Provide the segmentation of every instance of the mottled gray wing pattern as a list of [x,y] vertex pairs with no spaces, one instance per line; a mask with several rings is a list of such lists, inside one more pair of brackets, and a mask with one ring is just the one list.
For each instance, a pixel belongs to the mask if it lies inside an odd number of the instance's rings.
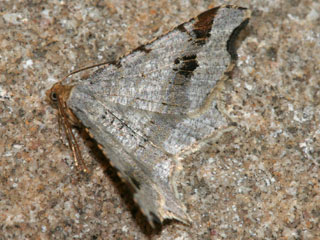
[[196,142],[211,135],[215,129],[227,123],[216,108],[216,104],[212,97],[214,87],[227,71],[231,71],[231,65],[236,56],[233,46],[233,42],[239,31],[247,22],[249,18],[248,10],[231,6],[226,6],[208,10],[197,17],[179,26],[167,34],[121,58],[118,62],[98,71],[83,83],[74,86],[67,102],[68,106],[102,147],[104,152],[111,162],[119,171],[122,177],[134,187],[135,191],[134,197],[151,223],[155,221],[161,222],[164,218],[173,218],[186,222],[190,221],[184,206],[176,197],[171,177],[174,171],[178,171],[177,155],[182,151]]
[[176,114],[196,112],[204,105],[209,98],[213,88],[230,65],[231,57],[237,56],[232,48],[233,33],[237,33],[236,29],[246,22],[248,12],[244,9],[231,7],[215,8],[207,11],[179,26],[167,34],[144,46],[140,47],[128,55],[120,59],[116,64],[110,65],[90,78],[86,83],[86,88],[95,95],[97,99],[110,101],[124,105],[154,112]]

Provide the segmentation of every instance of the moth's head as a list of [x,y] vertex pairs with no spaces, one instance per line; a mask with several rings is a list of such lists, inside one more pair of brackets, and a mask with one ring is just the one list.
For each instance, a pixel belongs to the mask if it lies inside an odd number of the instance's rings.
[[46,93],[47,97],[50,103],[55,106],[63,102],[66,102],[70,94],[70,92],[73,86],[71,85],[62,85],[62,83],[60,82],[56,82]]

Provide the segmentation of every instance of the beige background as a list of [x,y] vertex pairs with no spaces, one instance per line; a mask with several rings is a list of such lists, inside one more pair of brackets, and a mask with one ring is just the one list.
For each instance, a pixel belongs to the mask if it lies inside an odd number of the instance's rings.
[[320,147],[320,2],[315,0],[265,1],[231,1],[227,2],[252,9],[252,18],[244,34],[245,38],[238,50],[239,59],[231,80],[226,83],[227,88],[221,93],[224,111],[232,121],[237,123],[235,130],[223,135],[219,140],[183,160],[185,170],[178,188],[194,223],[191,227],[176,222],[168,222],[160,229],[152,230],[133,201],[126,185],[117,178],[116,172],[96,150],[93,142],[85,137],[80,139],[82,151],[91,173],[87,176],[81,174],[74,168],[69,148],[60,142],[56,112],[46,101],[45,91],[72,69],[107,60],[113,60],[205,10],[227,1],[178,0],[174,1],[127,0],[83,1],[0,1],[0,176],[0,239],[231,239],[316,239],[320,231],[319,169]]

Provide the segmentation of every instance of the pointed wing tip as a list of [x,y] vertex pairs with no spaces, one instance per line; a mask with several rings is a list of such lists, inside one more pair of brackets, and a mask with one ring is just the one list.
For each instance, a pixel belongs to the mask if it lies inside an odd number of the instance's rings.
[[186,207],[181,203],[179,207],[174,209],[168,210],[162,211],[164,212],[159,212],[160,218],[161,218],[161,222],[162,224],[165,219],[169,219],[178,221],[186,225],[191,226],[193,221],[192,220],[186,211]]
[[158,216],[154,214],[151,214],[151,218],[147,214],[146,216],[148,219],[149,224],[153,227],[151,228],[156,228],[156,225],[162,225],[166,219],[179,221],[180,222],[188,226],[192,226],[193,221],[187,213],[184,213],[183,216],[172,213],[170,213],[163,216]]
[[186,213],[185,213],[183,217],[176,217],[176,216],[172,219],[175,219],[179,221],[188,226],[191,226],[193,222],[189,215]]

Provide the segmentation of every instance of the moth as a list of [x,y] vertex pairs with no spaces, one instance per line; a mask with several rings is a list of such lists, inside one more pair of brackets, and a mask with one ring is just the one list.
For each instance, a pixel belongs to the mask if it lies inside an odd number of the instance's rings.
[[131,185],[134,191],[134,199],[153,227],[154,222],[161,223],[165,219],[175,219],[185,223],[191,222],[184,205],[177,195],[175,176],[182,168],[180,160],[184,152],[201,140],[209,137],[220,124],[215,117],[217,113],[213,100],[215,87],[219,81],[223,81],[232,69],[237,58],[234,43],[239,33],[249,21],[250,11],[245,8],[229,5],[210,9],[178,26],[166,34],[135,50],[98,70],[85,80],[77,83],[63,84],[63,81],[56,83],[47,93],[51,101],[58,109],[59,121],[64,128],[76,165],[85,171],[85,166],[76,139],[72,132],[73,125],[83,125],[118,172],[121,179]]

